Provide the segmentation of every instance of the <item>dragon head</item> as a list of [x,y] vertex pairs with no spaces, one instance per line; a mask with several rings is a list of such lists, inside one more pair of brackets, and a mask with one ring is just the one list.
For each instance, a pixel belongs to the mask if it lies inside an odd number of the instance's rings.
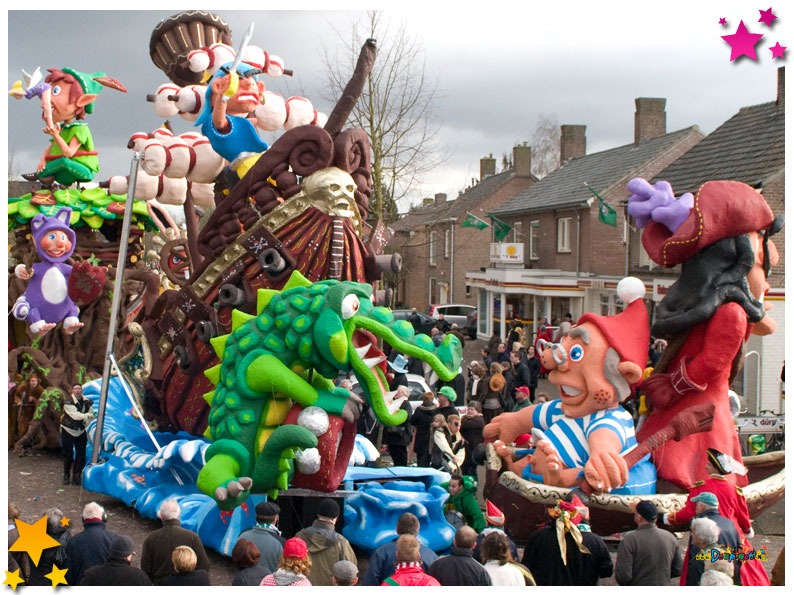
[[416,333],[408,320],[396,320],[389,308],[374,306],[371,299],[373,289],[370,285],[351,282],[336,282],[324,293],[324,305],[313,327],[314,347],[324,360],[319,370],[322,374],[324,366],[336,376],[336,371],[353,371],[378,419],[386,425],[396,425],[405,422],[406,414],[400,407],[405,398],[395,399],[395,393],[388,391],[386,357],[378,346],[378,339],[387,342],[393,349],[426,362],[441,380],[450,380],[457,375],[462,357],[461,344],[457,337],[449,333],[437,348],[429,336]]

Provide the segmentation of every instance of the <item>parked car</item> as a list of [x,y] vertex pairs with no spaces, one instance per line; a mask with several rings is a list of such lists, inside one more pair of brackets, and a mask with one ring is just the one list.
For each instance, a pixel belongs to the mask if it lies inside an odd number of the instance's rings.
[[[436,320],[422,313],[417,312],[420,322],[419,327],[415,330],[419,333],[430,334],[430,330],[435,326]],[[411,309],[401,309],[397,310],[391,310],[396,320],[410,320],[411,313]]]
[[444,318],[451,324],[456,323],[461,331],[466,324],[468,315],[472,312],[477,312],[477,307],[464,304],[437,304],[429,306],[428,314],[430,317],[437,320],[440,313],[444,313]]
[[[430,392],[431,390],[423,376],[412,374],[407,374],[408,386],[411,392],[409,398],[409,402],[413,411],[422,404],[422,397],[425,392]],[[354,375],[351,379],[353,386],[352,391],[360,397],[364,398],[362,389],[360,386],[357,378]]]

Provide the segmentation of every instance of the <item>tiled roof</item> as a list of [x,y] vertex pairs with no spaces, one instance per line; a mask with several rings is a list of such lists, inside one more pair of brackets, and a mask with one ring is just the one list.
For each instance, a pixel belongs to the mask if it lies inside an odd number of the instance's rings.
[[695,192],[705,181],[717,179],[741,181],[758,188],[769,176],[784,168],[785,150],[785,113],[778,110],[775,101],[743,108],[700,142],[658,174],[654,179],[669,181],[677,195],[687,192]]
[[601,193],[662,153],[670,149],[693,133],[701,134],[697,125],[644,141],[637,145],[631,144],[587,155],[571,160],[516,196],[493,212],[500,216],[574,206],[583,203],[593,196],[584,184],[586,183]]
[[454,200],[438,204],[429,205],[408,213],[404,217],[389,226],[395,231],[405,231],[452,217],[460,217],[465,216],[466,211],[470,211],[482,219],[482,213],[476,212],[480,204],[507,182],[515,177],[515,172],[508,171],[487,177],[474,186],[464,191]]

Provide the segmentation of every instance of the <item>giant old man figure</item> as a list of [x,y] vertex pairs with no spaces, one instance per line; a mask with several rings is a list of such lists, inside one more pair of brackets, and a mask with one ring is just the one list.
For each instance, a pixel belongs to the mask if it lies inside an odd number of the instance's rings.
[[624,311],[612,317],[584,314],[573,329],[557,343],[541,345],[541,362],[549,371],[549,380],[560,387],[560,398],[496,417],[484,430],[485,438],[502,443],[510,443],[518,436],[532,429],[537,441],[535,452],[530,456],[531,472],[523,475],[548,484],[569,487],[578,486],[585,478],[595,492],[630,493],[653,493],[655,489],[655,471],[647,455],[630,469],[622,457],[636,445],[632,416],[619,404],[631,394],[631,386],[639,381],[646,362],[649,339],[648,313],[642,299],[645,289],[640,279],[630,277],[622,280],[618,286],[618,294],[628,305]]

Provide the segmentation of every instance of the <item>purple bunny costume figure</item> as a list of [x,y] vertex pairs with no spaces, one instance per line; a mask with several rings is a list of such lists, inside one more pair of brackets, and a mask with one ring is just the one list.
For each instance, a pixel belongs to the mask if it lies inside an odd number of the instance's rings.
[[18,298],[12,311],[16,319],[29,321],[31,333],[42,336],[51,330],[62,320],[65,333],[71,335],[84,325],[78,319],[79,309],[68,296],[68,279],[73,267],[65,263],[74,251],[76,240],[75,232],[69,227],[71,208],[63,208],[52,218],[39,213],[31,222],[32,235],[38,253],[43,262],[33,264],[31,274],[24,264],[16,265],[15,274],[18,278],[30,280],[24,294]]

